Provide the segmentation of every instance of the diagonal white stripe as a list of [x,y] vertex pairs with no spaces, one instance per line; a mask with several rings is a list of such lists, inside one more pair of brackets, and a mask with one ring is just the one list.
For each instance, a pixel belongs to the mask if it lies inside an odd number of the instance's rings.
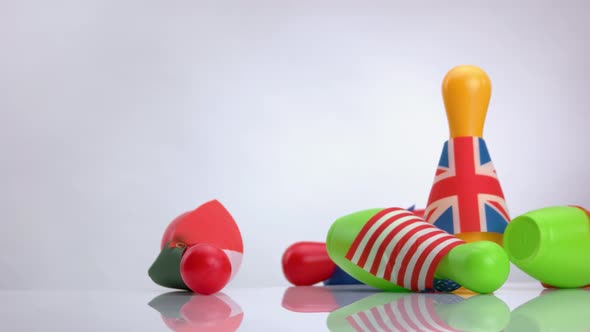
[[371,331],[365,324],[358,314],[352,316],[353,319],[363,331],[367,331],[369,332]]
[[452,177],[455,176],[456,172],[455,168],[454,145],[454,139],[449,139],[447,145],[447,151],[448,155],[447,157],[449,165],[448,166],[448,170],[438,175],[436,175],[433,183],[435,183],[446,178]]
[[[407,242],[404,243],[399,255],[396,258],[392,272],[391,281],[397,279],[402,262],[405,257],[408,253],[412,245],[416,242],[419,237],[440,231],[431,226],[432,228],[425,229],[417,232],[410,237]],[[412,285],[403,283],[402,287],[408,288]],[[412,254],[414,253],[409,253]]]
[[452,207],[453,221],[453,228],[454,234],[458,234],[462,232],[461,225],[461,220],[459,210],[460,209],[458,199],[458,195],[454,196],[453,195],[454,200],[451,206]]
[[[387,266],[388,261],[390,261],[390,257],[394,248],[406,234],[416,228],[427,223],[420,221],[413,224],[408,225],[397,233],[392,240],[387,246],[382,257],[379,265],[379,269],[376,276],[383,278],[385,277],[385,270]],[[400,254],[395,257],[394,268],[395,270],[395,265],[399,265],[399,264],[403,258],[403,252],[400,250]],[[392,272],[392,276],[396,275],[397,273]],[[430,230],[436,229],[430,225],[432,227]]]
[[[363,267],[366,269],[370,269],[376,256],[377,252],[383,243],[383,240],[394,231],[397,232],[400,226],[400,224],[410,220],[416,220],[417,223],[423,221],[418,217],[414,215],[410,215],[408,216],[402,217],[396,220],[386,227],[379,235],[371,249],[370,253],[369,253],[367,261]],[[380,264],[387,264],[387,261],[380,258],[381,260]]]
[[[419,309],[424,319],[430,326],[435,328],[437,330],[435,331],[448,332],[453,332],[455,331],[451,330],[435,321],[431,316],[428,310],[426,303],[426,297],[420,297],[420,299],[418,302]],[[426,329],[429,330],[431,329]]]
[[397,210],[388,213],[383,216],[372,225],[361,241],[351,261],[355,263],[355,265],[359,261],[362,254],[369,240],[373,234],[379,227],[382,224],[392,217],[404,213],[409,213],[405,210]]
[[[450,207],[456,206],[458,200],[457,195],[452,195],[454,196],[449,196],[430,203],[425,211],[425,216],[428,216],[433,209],[435,211],[429,217],[426,221],[429,223],[434,224],[446,210]],[[455,212],[456,208],[453,208],[453,220],[459,220],[454,218],[457,217]],[[456,227],[456,225],[453,226]]]
[[392,323],[392,321],[393,317],[390,317],[387,313],[384,308],[384,306],[379,306],[377,309],[383,319],[382,320],[390,331],[395,331],[397,330],[395,326]]
[[[416,265],[417,260],[424,254],[430,254],[424,252],[427,246],[439,239],[449,237],[449,233],[444,233],[441,231],[437,230],[437,234],[434,234],[430,237],[422,242],[412,254],[411,258],[407,266],[404,277],[404,284],[410,285],[413,277],[413,271]],[[426,260],[424,262],[420,269],[418,284],[419,288],[420,286],[421,284],[425,284],[424,280],[426,276],[422,277],[422,271],[427,271],[432,262],[432,258],[430,261]],[[440,246],[437,246],[432,250],[434,251]],[[420,289],[425,289],[422,286]]]
[[391,311],[394,313],[396,321],[397,322],[407,331],[414,331],[414,330],[408,323],[404,318],[400,311],[396,310],[396,306],[393,305],[397,302],[397,301],[389,304],[391,308]]
[[365,313],[374,330],[380,331],[384,331],[383,330],[377,320],[379,319],[379,317],[375,317],[372,311],[370,310],[366,310]]
[[[424,266],[430,266],[436,255],[446,247],[453,244],[458,242],[462,242],[461,240],[454,238],[450,238],[444,241],[434,248],[428,255],[424,262]],[[422,268],[418,277],[419,281],[418,285],[419,289],[425,289],[425,282],[426,278],[427,270],[426,268]]]
[[485,199],[481,194],[477,194],[477,201],[479,213],[479,221],[480,231],[485,232],[487,232],[487,217],[485,211]]
[[492,161],[491,160],[485,164],[481,164],[480,153],[481,146],[479,138],[474,137],[473,145],[475,172],[478,175],[489,176],[497,179],[497,175]]
[[[428,312],[424,313],[420,311],[416,312],[412,305],[413,301],[413,300],[417,299],[412,295],[409,296],[403,299],[403,303],[405,310],[408,312],[408,316],[410,320],[414,323],[414,325],[418,327],[418,331],[430,331],[430,328],[424,324],[420,318],[426,314],[427,316]],[[420,297],[417,298],[420,299]]]
[[[487,231],[487,217],[485,211],[485,207],[487,202],[493,202],[498,204],[508,213],[506,202],[502,197],[494,195],[488,194],[481,194],[481,193],[477,195],[478,200],[478,204],[480,219],[480,228],[483,232]],[[489,203],[489,207],[496,211],[499,215],[505,218],[504,213],[500,212],[494,205],[490,204]]]

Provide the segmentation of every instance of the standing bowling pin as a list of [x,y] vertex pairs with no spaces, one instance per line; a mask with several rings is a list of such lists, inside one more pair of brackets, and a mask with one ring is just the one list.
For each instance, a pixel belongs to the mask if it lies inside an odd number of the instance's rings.
[[483,129],[491,92],[491,83],[486,73],[478,67],[465,65],[455,67],[448,72],[443,81],[442,91],[450,132],[450,138],[444,145],[429,198],[425,214],[426,221],[468,242],[487,240],[502,244],[502,236],[509,220],[509,216],[502,189],[483,137]]

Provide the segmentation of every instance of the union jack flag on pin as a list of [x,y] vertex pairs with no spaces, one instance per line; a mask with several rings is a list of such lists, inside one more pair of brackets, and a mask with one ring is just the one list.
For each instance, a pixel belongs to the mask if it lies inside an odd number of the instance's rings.
[[473,232],[478,233],[490,232],[495,233],[503,233],[510,219],[502,190],[485,142],[481,137],[464,136],[452,138],[445,143],[438,166],[425,213],[426,221],[451,234],[469,233]]

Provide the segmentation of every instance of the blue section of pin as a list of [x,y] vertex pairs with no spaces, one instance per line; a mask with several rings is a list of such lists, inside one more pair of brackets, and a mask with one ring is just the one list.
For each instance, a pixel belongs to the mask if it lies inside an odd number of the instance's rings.
[[453,220],[454,222],[452,207],[449,207],[439,218],[433,225],[444,231],[451,234],[454,234],[454,225]]
[[451,280],[447,279],[435,279],[434,282],[434,289],[439,292],[444,292],[446,293],[451,292],[460,288],[462,286]]
[[332,285],[349,285],[362,284],[362,283],[354,278],[344,271],[338,267],[337,266],[334,272],[331,277],[323,282],[325,286]]

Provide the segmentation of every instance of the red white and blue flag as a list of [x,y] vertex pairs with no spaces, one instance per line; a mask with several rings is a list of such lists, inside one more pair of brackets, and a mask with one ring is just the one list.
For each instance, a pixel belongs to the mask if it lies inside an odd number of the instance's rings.
[[449,140],[445,143],[439,163],[425,213],[426,221],[449,233],[454,234],[469,232],[488,232],[503,233],[510,219],[502,190],[499,181],[484,140],[478,137],[458,137]]
[[452,248],[465,242],[435,227],[413,213],[402,208],[389,208],[381,211],[367,221],[353,242],[346,255],[348,260],[375,276],[389,281],[402,287],[415,291],[422,291],[434,288],[434,273],[440,261]]

